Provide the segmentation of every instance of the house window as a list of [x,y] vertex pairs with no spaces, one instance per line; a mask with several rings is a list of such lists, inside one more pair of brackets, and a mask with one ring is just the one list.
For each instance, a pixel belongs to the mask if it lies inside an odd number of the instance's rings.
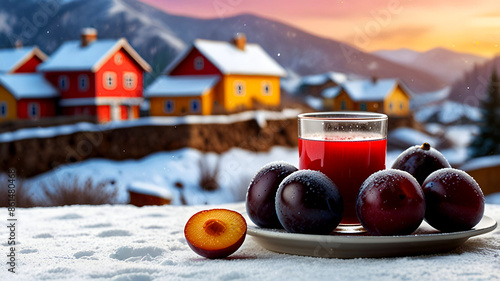
[[31,118],[35,118],[39,117],[40,112],[39,104],[37,103],[29,103],[28,106],[28,117]]
[[8,112],[8,104],[5,102],[0,102],[0,117],[6,117]]
[[392,113],[393,107],[393,105],[391,101],[389,104],[390,113],[391,111]]
[[103,84],[105,89],[111,90],[115,88],[116,88],[116,74],[117,73],[108,71],[103,73]]
[[119,53],[114,56],[114,61],[116,65],[121,65],[123,62],[123,56]]
[[123,76],[123,78],[124,88],[127,89],[132,90],[136,88],[137,82],[137,76],[135,73],[131,72],[125,72]]
[[245,87],[244,82],[240,81],[235,81],[234,84],[234,94],[238,96],[241,96],[245,94]]
[[89,86],[89,77],[86,75],[79,75],[78,80],[78,87],[80,92],[84,92],[88,90]]
[[400,102],[400,108],[402,111],[404,107],[403,102]]
[[262,86],[261,91],[263,95],[271,95],[272,91],[271,90],[271,84],[267,81],[263,81],[261,85]]
[[341,101],[341,110],[346,110],[346,102],[345,101]]
[[363,111],[367,111],[367,104],[365,103],[361,103],[360,106],[360,110]]
[[173,113],[174,111],[174,105],[175,105],[173,100],[165,100],[164,103],[164,109],[163,107],[164,113]]
[[65,91],[69,89],[69,80],[68,76],[64,75],[60,76],[59,77],[59,87],[60,89]]
[[199,56],[194,59],[194,69],[197,70],[202,70],[204,67],[204,60],[202,56]]
[[199,113],[201,111],[200,100],[196,99],[194,99],[190,101],[190,111],[193,113]]

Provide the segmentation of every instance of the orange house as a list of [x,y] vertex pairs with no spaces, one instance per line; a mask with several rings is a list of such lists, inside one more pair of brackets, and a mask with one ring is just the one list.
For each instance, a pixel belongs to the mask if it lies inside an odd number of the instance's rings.
[[35,46],[31,47],[20,47],[9,49],[0,49],[0,73],[6,73],[10,74],[17,73],[31,73],[36,72],[36,67],[41,63],[47,59],[47,55],[41,51],[38,47]]
[[130,45],[124,38],[116,40],[112,39],[97,40],[97,31],[92,28],[85,28],[81,35],[81,40],[65,42],[50,58],[38,67],[38,71],[43,72],[46,79],[61,92],[59,105],[63,115],[86,115],[95,116],[98,122],[139,118],[139,107],[143,100],[143,71],[150,71],[150,67]]
[[279,78],[286,75],[286,71],[257,44],[246,44],[246,37],[239,33],[232,43],[228,42],[204,40],[198,39],[166,68],[167,77],[161,77],[145,91],[145,96],[150,99],[150,111],[152,116],[160,116],[198,114],[208,115],[223,112],[232,112],[247,109],[252,109],[257,103],[269,106],[277,106],[281,103]]
[[322,92],[323,105],[326,110],[343,111],[367,111],[383,113],[389,116],[405,117],[410,115],[410,108],[411,92],[397,79],[380,79],[376,80],[368,79],[345,82],[340,86],[329,88]]

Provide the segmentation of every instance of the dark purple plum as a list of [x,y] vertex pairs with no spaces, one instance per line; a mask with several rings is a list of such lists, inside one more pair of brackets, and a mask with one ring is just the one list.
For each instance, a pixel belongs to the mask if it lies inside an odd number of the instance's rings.
[[277,192],[276,199],[276,209],[277,215],[282,226],[289,232],[294,233],[317,234],[328,234],[336,228],[342,219],[343,211],[343,201],[336,185],[325,175],[319,171],[305,170],[301,170],[291,174],[282,181]]
[[272,162],[266,165],[259,170],[250,183],[247,191],[246,204],[247,213],[250,219],[258,226],[265,228],[282,228],[280,223],[276,214],[275,201],[276,193],[282,180],[292,173],[298,170],[295,166],[281,161],[276,162]]
[[423,191],[415,178],[407,172],[399,170],[383,170],[375,173],[365,180],[360,189],[356,203],[356,212],[359,220],[365,229],[372,235],[405,235],[410,234],[416,230],[420,225],[424,218],[426,206]]
[[427,142],[422,145],[416,145],[409,148],[400,154],[395,161],[391,169],[396,169],[406,171],[416,178],[419,184],[422,185],[425,179],[433,172],[442,168],[451,168],[450,164],[444,156],[437,150],[431,147]]
[[445,168],[437,171],[431,174],[425,181],[422,187],[425,195],[426,203],[426,209],[425,220],[433,227],[444,232],[450,232],[467,230],[472,228],[480,221],[483,216],[484,210],[484,196],[480,187],[474,179],[465,172],[457,169],[449,168]]

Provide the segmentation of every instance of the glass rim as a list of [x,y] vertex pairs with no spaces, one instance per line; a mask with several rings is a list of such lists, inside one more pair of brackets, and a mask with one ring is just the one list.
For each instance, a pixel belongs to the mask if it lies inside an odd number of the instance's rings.
[[352,121],[383,121],[388,119],[388,116],[385,114],[372,112],[354,111],[345,112],[339,111],[332,111],[330,112],[318,112],[302,113],[298,115],[299,119],[311,121],[332,121],[343,122],[343,121],[347,122]]

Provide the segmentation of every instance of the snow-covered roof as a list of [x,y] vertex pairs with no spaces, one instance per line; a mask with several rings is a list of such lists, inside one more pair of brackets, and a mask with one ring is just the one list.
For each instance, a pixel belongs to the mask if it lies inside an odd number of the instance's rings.
[[487,156],[476,158],[470,160],[465,164],[459,168],[465,171],[469,171],[481,169],[485,168],[494,167],[500,166],[500,155],[493,155],[491,156]]
[[333,72],[327,72],[325,73],[318,74],[312,75],[310,75],[302,77],[301,82],[302,85],[320,85],[325,83],[330,80],[338,84],[345,83],[348,79],[347,75],[343,73]]
[[359,80],[349,81],[343,84],[342,86],[352,100],[359,102],[362,101],[383,101],[389,94],[393,92],[398,85],[399,81],[398,79],[379,79],[374,82],[370,79],[365,79],[363,80]]
[[220,80],[219,76],[210,75],[196,76],[174,76],[162,75],[153,82],[144,92],[144,97],[154,97],[177,96],[200,96],[206,94]]
[[219,69],[222,73],[227,74],[258,75],[263,75],[278,76],[282,77],[286,76],[286,71],[270,56],[257,44],[251,44],[247,43],[244,50],[240,50],[233,44],[228,42],[198,39],[193,42],[193,45],[189,48],[169,65],[166,70],[166,74],[171,71],[195,48],[207,59]]
[[128,185],[127,190],[136,193],[143,194],[158,197],[166,199],[172,199],[173,195],[171,191],[166,187],[162,187],[157,185],[145,182],[132,182]]
[[16,100],[27,98],[51,98],[60,96],[58,90],[54,87],[44,78],[43,74],[37,73],[31,73],[27,74],[6,74],[0,75],[0,84],[14,96]]
[[322,91],[321,96],[324,98],[334,98],[341,92],[342,88],[339,86],[334,86],[336,87],[331,87],[326,89]]
[[29,47],[18,48],[4,49],[0,49],[0,73],[7,73],[12,72],[28,60],[34,55],[38,56],[42,60],[46,60],[47,56],[36,46]]
[[152,69],[149,65],[130,45],[126,39],[122,38],[118,40],[108,39],[103,39],[95,41],[84,47],[81,46],[81,41],[78,40],[65,42],[48,60],[41,64],[38,68],[39,71],[90,71],[95,72],[115,53],[122,48],[146,71],[150,71]]

